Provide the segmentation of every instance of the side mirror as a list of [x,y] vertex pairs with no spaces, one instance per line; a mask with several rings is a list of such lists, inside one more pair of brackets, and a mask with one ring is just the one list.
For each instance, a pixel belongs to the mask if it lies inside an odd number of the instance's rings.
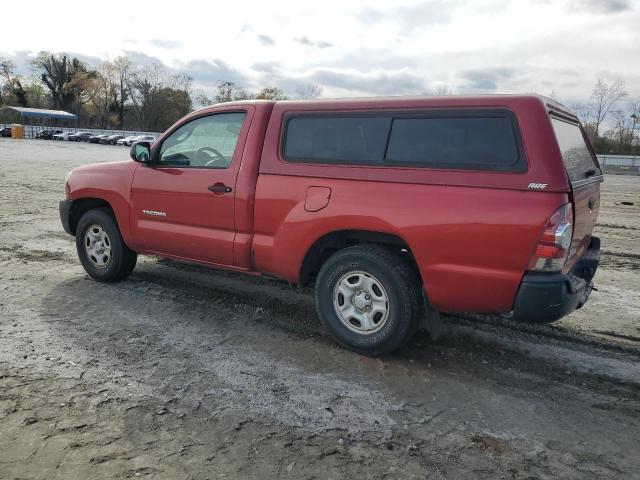
[[137,162],[146,164],[150,162],[151,156],[150,143],[146,141],[140,141],[132,144],[130,152],[131,159]]

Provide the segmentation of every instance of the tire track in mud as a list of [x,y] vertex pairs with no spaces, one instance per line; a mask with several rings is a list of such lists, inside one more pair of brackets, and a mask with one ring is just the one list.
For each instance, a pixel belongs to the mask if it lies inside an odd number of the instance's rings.
[[620,270],[640,270],[640,254],[626,252],[606,250],[602,249],[601,256],[600,267],[604,266]]
[[0,258],[0,262],[9,262],[17,260],[25,262],[43,262],[47,263],[52,262],[58,262],[67,264],[67,262],[73,261],[75,257],[71,254],[63,251],[39,250],[26,248],[21,245],[15,245],[10,247],[6,246],[0,246],[0,252],[7,254],[4,259]]
[[597,229],[604,228],[620,229],[627,230],[640,230],[640,227],[633,226],[627,225],[616,224],[606,223],[600,223],[600,221],[597,225]]
[[[535,371],[551,377],[568,370],[580,374],[580,378],[590,378],[634,386],[640,383],[640,349],[549,325],[527,325],[513,322],[506,316],[460,315],[444,315],[448,333],[436,344],[428,342],[422,334],[399,355],[406,358],[418,358],[427,350],[455,352],[456,356],[475,355],[483,361],[506,368],[510,361],[523,371]],[[333,341],[317,319],[311,288],[299,289],[271,280],[212,270],[208,268],[178,263],[170,260],[148,260],[144,259],[127,282],[112,284],[109,288],[120,292],[119,296],[135,293],[155,298],[160,302],[170,299],[178,308],[192,311],[195,317],[202,318],[213,308],[235,310],[240,307],[247,309],[251,322],[263,323],[303,340],[310,339],[325,345],[333,345]],[[21,261],[67,263],[71,254],[62,255],[20,248],[7,250]]]

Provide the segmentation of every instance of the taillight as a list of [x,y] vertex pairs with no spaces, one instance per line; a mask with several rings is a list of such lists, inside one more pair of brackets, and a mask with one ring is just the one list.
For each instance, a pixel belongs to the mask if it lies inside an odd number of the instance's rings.
[[561,207],[551,216],[546,225],[538,242],[534,253],[529,261],[528,270],[539,271],[561,271],[566,261],[571,243],[573,232],[573,212],[571,204],[567,203]]

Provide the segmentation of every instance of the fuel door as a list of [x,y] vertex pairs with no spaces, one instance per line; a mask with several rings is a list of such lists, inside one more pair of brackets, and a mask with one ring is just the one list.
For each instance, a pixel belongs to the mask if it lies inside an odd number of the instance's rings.
[[306,193],[305,206],[305,210],[308,212],[315,212],[321,210],[326,207],[329,203],[330,198],[331,194],[331,189],[327,187],[315,186],[309,186]]

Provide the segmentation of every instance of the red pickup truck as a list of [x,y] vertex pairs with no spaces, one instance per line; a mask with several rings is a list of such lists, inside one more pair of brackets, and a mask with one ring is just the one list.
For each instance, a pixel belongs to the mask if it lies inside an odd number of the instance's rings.
[[131,147],[132,160],[76,167],[66,179],[66,199],[59,204],[64,230],[75,237],[80,262],[91,277],[104,282],[121,280],[133,271],[138,252],[315,286],[317,314],[340,343],[363,354],[380,355],[396,350],[412,336],[428,312],[513,312],[517,321],[552,322],[586,303],[600,256],[599,239],[591,235],[598,214],[602,173],[587,137],[575,115],[557,102],[538,96],[497,95],[471,97],[399,98],[298,101],[254,101],[219,104],[195,112],[178,121],[154,143],[138,142]]

